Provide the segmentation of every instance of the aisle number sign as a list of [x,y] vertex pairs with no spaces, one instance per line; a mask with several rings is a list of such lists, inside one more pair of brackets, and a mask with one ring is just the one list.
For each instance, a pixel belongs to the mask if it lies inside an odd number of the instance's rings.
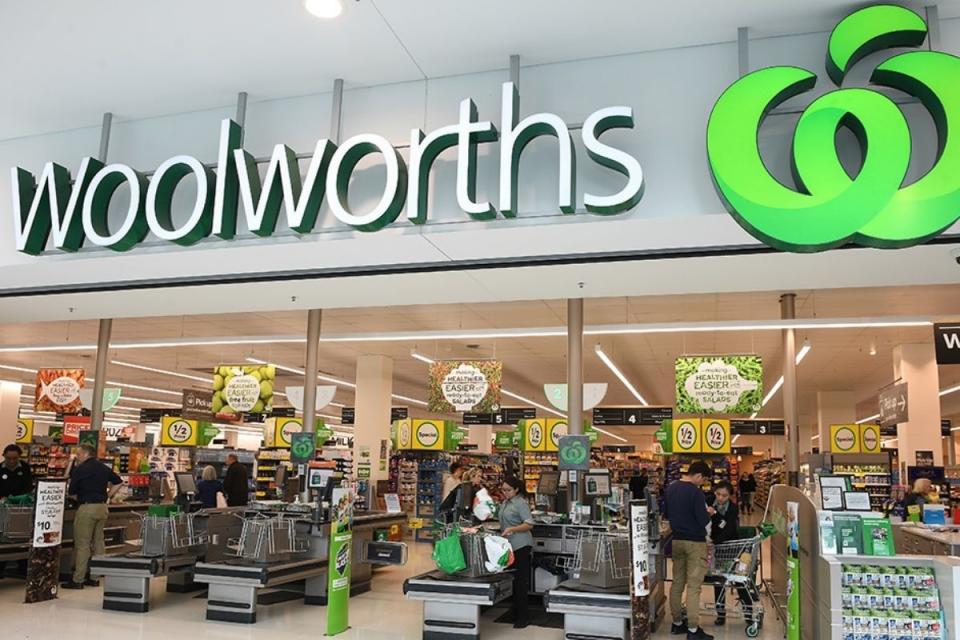
[[691,453],[702,453],[702,425],[700,419],[681,419],[673,421],[672,448],[672,452],[676,454]]
[[178,417],[168,416],[163,416],[161,423],[161,440],[160,444],[163,446],[195,446],[198,444],[199,432],[199,425],[198,421],[192,420],[186,420]]
[[727,454],[731,453],[730,421],[722,419],[702,419],[702,452],[709,454]]
[[18,444],[28,444],[32,443],[33,437],[34,423],[34,419],[18,419],[16,427],[15,442]]

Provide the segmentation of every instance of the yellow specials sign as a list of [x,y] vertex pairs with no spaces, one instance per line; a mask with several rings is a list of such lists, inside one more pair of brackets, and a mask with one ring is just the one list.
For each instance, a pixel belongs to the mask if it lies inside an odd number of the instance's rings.
[[830,425],[830,451],[835,454],[852,454],[861,452],[861,425],[855,424],[843,424],[839,425]]
[[161,423],[161,435],[160,444],[163,446],[197,446],[199,437],[199,422],[194,420],[188,420],[177,417],[169,416],[163,416]]
[[862,453],[881,453],[881,435],[879,425],[875,424],[860,424],[860,449]]
[[702,452],[706,454],[729,454],[731,451],[731,429],[729,420],[721,419],[706,418],[702,420],[702,434],[701,438],[702,446]]
[[552,452],[559,452],[559,438],[569,433],[568,423],[567,419],[557,418],[546,419],[546,432],[550,435],[546,440],[546,450]]
[[702,425],[700,419],[684,418],[686,419],[674,419],[673,424],[672,441],[674,454],[695,453],[701,453],[703,449],[702,444]]
[[17,420],[16,428],[15,441],[18,444],[28,444],[32,443],[34,428],[34,420],[21,418]]

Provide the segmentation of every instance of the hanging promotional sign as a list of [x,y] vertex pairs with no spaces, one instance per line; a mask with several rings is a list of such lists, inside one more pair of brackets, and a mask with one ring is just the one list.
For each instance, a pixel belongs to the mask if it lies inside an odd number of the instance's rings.
[[90,416],[71,416],[69,415],[64,417],[63,424],[63,432],[61,442],[64,444],[77,444],[81,430],[89,428],[91,421]]
[[521,451],[535,452],[546,451],[547,433],[547,428],[546,419],[537,418],[530,420],[522,420],[518,425],[518,430],[521,435]]
[[[302,418],[279,417],[268,420],[268,436],[267,441],[271,443],[269,446],[281,448],[291,448],[294,435],[303,431],[303,425]],[[332,430],[326,427],[325,422],[318,417],[315,422],[316,441],[322,444],[328,440],[333,434]]]
[[508,450],[513,448],[514,444],[514,435],[512,431],[500,431],[495,433],[493,447],[499,450]]
[[761,406],[763,383],[763,369],[760,355],[728,355],[724,356],[684,356],[677,358],[675,366],[676,382],[676,412],[682,414],[747,414],[759,411]]
[[349,487],[338,487],[333,490],[331,506],[331,525],[329,554],[327,618],[326,635],[335,635],[346,631],[349,625],[349,605],[352,552],[352,534],[354,493]]
[[74,415],[81,412],[83,405],[80,395],[85,383],[85,374],[84,369],[41,369],[37,371],[34,410]]
[[197,446],[199,440],[200,424],[194,420],[188,420],[177,417],[169,416],[164,416],[161,421],[160,445],[165,446]]
[[[108,387],[103,389],[102,406],[102,411],[106,412],[115,407],[120,401],[122,394],[122,389],[118,388],[112,388]],[[79,391],[79,393],[84,409],[92,409],[93,393],[93,389],[86,388]]]
[[860,424],[860,447],[861,453],[881,453],[881,436],[879,424]]
[[499,411],[501,400],[502,362],[495,360],[484,360],[480,361],[436,361],[430,365],[428,388],[428,411],[439,413],[473,412],[482,413]]
[[15,439],[15,444],[29,444],[33,442],[34,424],[34,420],[30,419],[18,418],[16,426]]
[[466,436],[467,432],[451,421],[414,419],[395,420],[396,450],[447,451],[455,451]]
[[260,365],[227,365],[220,365],[214,369],[213,381],[212,410],[217,420],[238,421],[241,413],[270,413],[273,409],[274,384],[276,377],[276,367],[270,364]]
[[559,451],[559,446],[560,438],[569,432],[569,428],[567,419],[557,418],[550,418],[546,420],[546,430],[549,436],[546,442],[546,451]]
[[[785,251],[806,252],[822,251],[850,243],[879,248],[899,248],[923,243],[953,225],[960,215],[960,181],[958,173],[957,137],[949,120],[956,117],[955,83],[960,71],[960,58],[923,48],[928,28],[921,16],[905,7],[878,5],[857,10],[836,25],[827,43],[826,74],[837,88],[815,98],[801,113],[793,136],[792,161],[797,189],[785,185],[770,173],[759,149],[758,133],[767,115],[786,100],[815,88],[817,74],[794,66],[771,66],[743,75],[723,92],[712,110],[707,127],[707,154],[716,189],[732,215],[747,231],[766,244]],[[920,102],[933,117],[941,145],[933,166],[917,181],[906,179],[914,144],[904,110],[880,90],[894,88]],[[915,50],[885,58],[870,75],[870,86],[843,88],[844,79],[856,63],[873,53],[907,46]],[[836,129],[849,121],[857,124],[849,128],[856,137],[863,156],[859,171],[851,175],[843,169],[836,147]]]

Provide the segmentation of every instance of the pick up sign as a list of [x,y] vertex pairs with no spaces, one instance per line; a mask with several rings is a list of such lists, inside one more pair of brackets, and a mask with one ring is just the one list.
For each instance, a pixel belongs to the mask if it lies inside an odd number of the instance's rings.
[[934,336],[937,364],[945,365],[960,364],[960,323],[955,323],[951,324],[934,324]]

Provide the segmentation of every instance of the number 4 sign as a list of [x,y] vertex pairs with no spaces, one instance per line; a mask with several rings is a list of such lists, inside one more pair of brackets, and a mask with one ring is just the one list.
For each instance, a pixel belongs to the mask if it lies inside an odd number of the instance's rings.
[[186,420],[181,418],[169,416],[163,416],[161,424],[161,440],[160,444],[163,446],[195,446],[198,444],[199,424],[196,420]]

